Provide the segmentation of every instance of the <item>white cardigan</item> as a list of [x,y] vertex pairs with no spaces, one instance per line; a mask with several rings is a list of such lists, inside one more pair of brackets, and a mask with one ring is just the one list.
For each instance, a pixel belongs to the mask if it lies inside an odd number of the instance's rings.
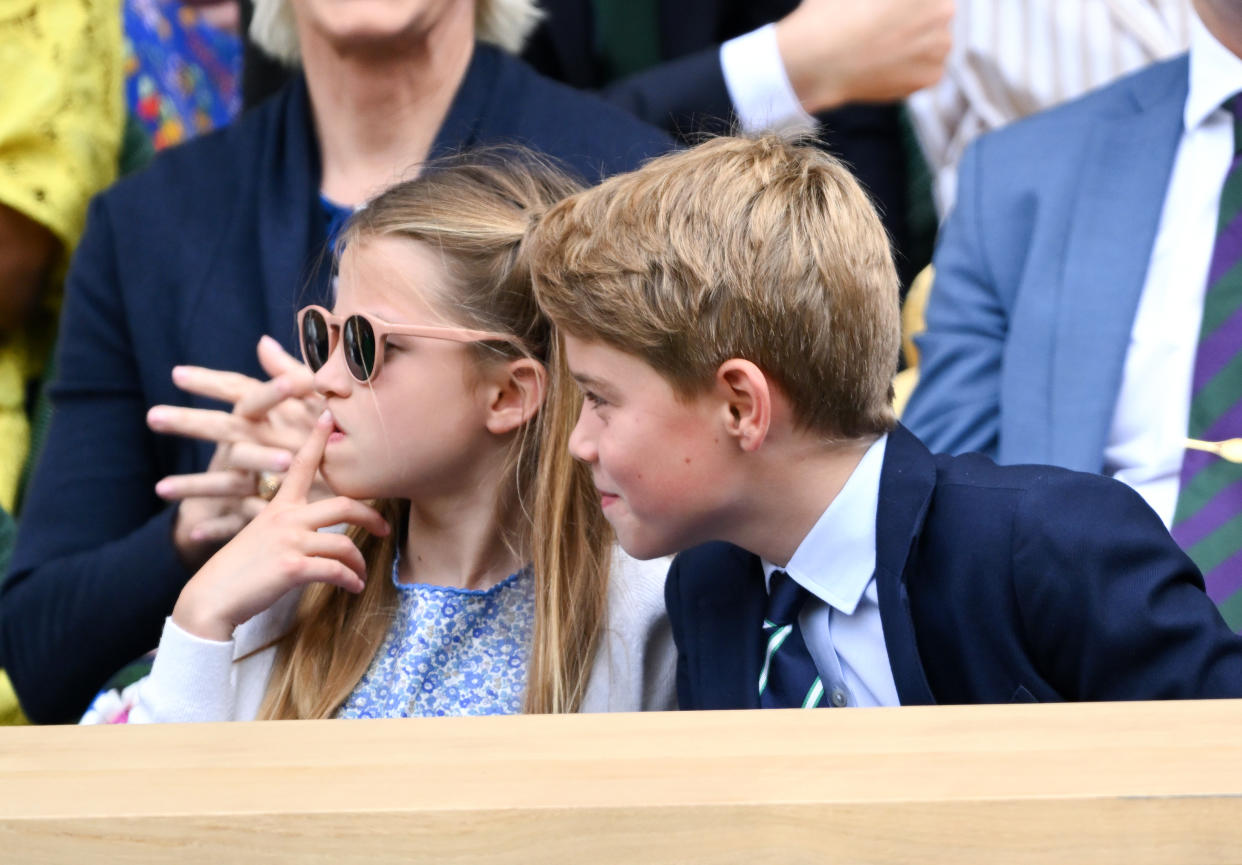
[[[266,690],[276,651],[274,646],[240,661],[235,661],[283,634],[295,611],[300,593],[293,591],[262,613],[237,628],[231,641],[220,642],[201,639],[182,630],[167,618],[151,674],[132,687],[137,699],[128,716],[128,723],[207,722],[255,719]],[[607,622],[581,707],[582,712],[662,710],[676,708],[675,681],[676,653],[662,595],[669,560],[638,561],[618,551],[609,588]]]

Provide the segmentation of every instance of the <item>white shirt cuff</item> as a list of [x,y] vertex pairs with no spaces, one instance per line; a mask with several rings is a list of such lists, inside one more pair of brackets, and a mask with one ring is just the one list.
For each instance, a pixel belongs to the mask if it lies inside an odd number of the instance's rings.
[[769,24],[723,43],[720,49],[720,60],[726,86],[743,132],[774,131],[788,133],[814,131],[817,123],[802,107],[789,81],[778,47],[775,25]]

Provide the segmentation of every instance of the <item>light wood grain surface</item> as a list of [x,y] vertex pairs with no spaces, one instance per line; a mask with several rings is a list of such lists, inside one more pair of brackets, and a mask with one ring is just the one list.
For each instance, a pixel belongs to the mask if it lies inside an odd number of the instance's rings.
[[0,730],[0,863],[298,862],[694,863],[897,862],[944,863],[1242,863],[1242,701],[443,719]]

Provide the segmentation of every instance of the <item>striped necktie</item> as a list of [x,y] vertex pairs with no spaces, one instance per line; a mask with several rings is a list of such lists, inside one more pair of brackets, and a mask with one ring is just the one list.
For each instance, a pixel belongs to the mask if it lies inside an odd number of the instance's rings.
[[766,638],[765,657],[758,683],[761,708],[815,708],[825,705],[825,690],[814,662],[806,645],[797,621],[798,614],[810,593],[782,571],[778,570],[772,573],[769,586],[769,599],[763,627]]
[[[1222,188],[1216,235],[1203,304],[1203,315],[1192,380],[1188,437],[1215,442],[1242,435],[1242,93],[1224,104],[1233,119],[1234,155]],[[1187,450],[1183,457],[1178,498],[1172,525],[1173,536],[1202,570],[1208,593],[1234,631],[1242,630],[1242,467],[1205,451]]]

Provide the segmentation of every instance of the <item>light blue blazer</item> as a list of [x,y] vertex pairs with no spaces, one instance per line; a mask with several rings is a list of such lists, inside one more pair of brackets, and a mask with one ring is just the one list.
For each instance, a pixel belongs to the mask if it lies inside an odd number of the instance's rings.
[[1108,87],[980,138],[967,152],[960,166],[957,205],[944,227],[935,258],[936,275],[926,315],[928,329],[919,339],[920,381],[901,420],[935,452],[982,451],[1002,463],[1043,463],[1099,473],[1117,398],[1132,327],[1183,126],[1182,117],[1188,90],[1188,60],[1185,55],[1137,72]]

